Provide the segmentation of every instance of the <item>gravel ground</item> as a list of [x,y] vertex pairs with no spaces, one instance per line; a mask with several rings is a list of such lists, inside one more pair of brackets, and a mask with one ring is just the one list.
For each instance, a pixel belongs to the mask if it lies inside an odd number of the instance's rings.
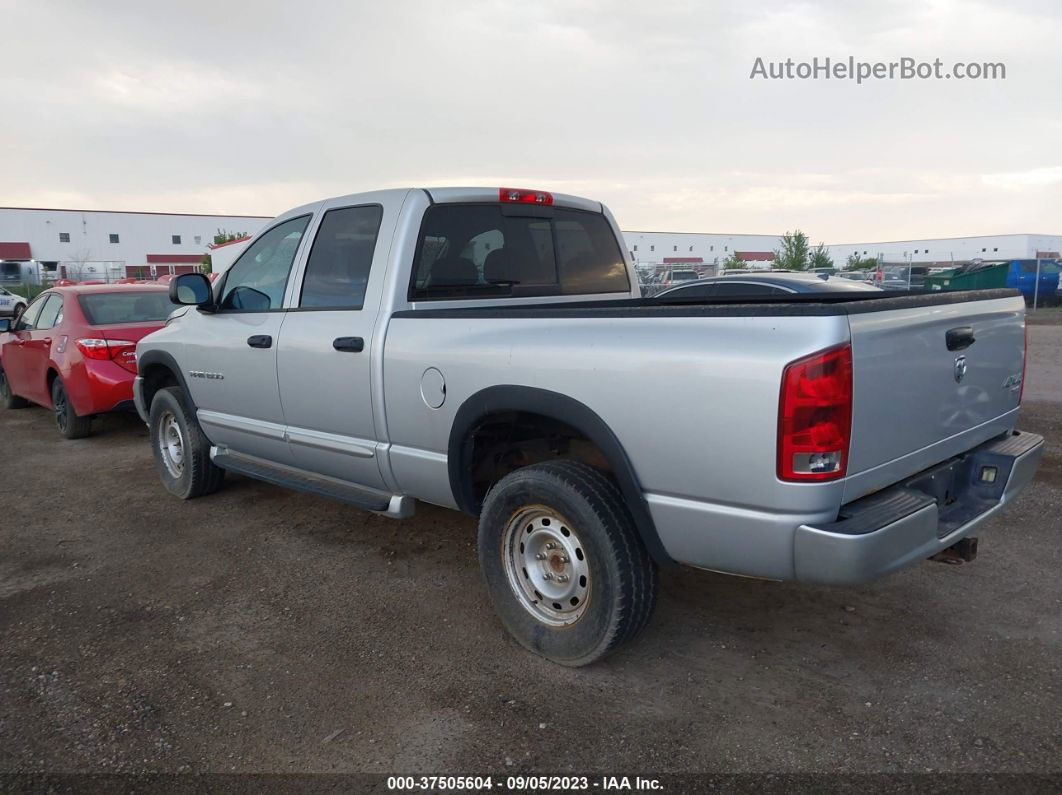
[[1050,443],[1040,474],[1021,500],[983,532],[979,561],[956,568],[929,562],[861,589],[832,589],[773,583],[686,570],[666,572],[656,618],[642,637],[606,662],[580,671],[564,669],[527,654],[509,639],[487,606],[477,569],[473,520],[426,505],[413,520],[394,522],[336,503],[236,477],[215,497],[182,503],[164,494],[152,465],[145,428],[133,417],[107,417],[89,440],[61,441],[44,409],[0,412],[4,467],[0,487],[0,771],[95,771],[501,773],[744,771],[1062,772],[1062,591],[1059,514],[1062,509],[1062,402],[1062,327],[1033,327],[1024,428],[1044,434]]

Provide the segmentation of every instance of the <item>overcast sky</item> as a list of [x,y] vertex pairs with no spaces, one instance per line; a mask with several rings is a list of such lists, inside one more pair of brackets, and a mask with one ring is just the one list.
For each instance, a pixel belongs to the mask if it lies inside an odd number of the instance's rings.
[[[399,185],[487,184],[537,188],[588,195],[610,204],[623,229],[763,233],[802,228],[814,239],[833,243],[1013,232],[1062,234],[1062,3],[1046,0],[977,3],[946,0],[876,0],[873,4],[845,2],[583,2],[579,0],[504,2],[374,0],[370,2],[68,2],[0,0],[0,29],[5,31],[0,89],[6,119],[0,127],[0,205],[272,215],[315,198]],[[754,61],[851,57],[869,61],[915,58],[1005,63],[1006,80],[926,81],[750,80]]]

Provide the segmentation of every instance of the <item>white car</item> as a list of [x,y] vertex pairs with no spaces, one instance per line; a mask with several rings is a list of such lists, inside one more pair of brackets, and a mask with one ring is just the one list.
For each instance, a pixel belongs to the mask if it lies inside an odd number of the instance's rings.
[[28,302],[26,298],[17,294],[11,292],[3,287],[0,287],[0,316],[13,316],[25,309]]

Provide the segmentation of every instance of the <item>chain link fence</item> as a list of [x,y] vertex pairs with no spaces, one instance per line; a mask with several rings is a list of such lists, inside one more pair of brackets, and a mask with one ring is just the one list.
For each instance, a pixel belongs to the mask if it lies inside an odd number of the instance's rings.
[[[123,284],[141,282],[152,282],[186,272],[199,269],[200,265],[184,264],[161,264],[127,265],[125,261],[103,260],[72,260],[55,262],[0,260],[0,286],[8,296],[24,299],[27,303],[44,290],[54,285],[75,284]],[[3,308],[0,304],[0,314]]]
[[712,263],[671,264],[636,263],[635,269],[638,276],[642,297],[651,297],[671,287],[691,281],[723,274],[722,266]]

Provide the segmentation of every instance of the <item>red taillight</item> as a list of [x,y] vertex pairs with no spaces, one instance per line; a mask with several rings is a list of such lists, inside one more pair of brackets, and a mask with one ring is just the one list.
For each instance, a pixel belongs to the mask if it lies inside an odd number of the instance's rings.
[[137,369],[135,354],[136,342],[95,338],[87,338],[75,340],[76,346],[86,358],[97,360],[112,360],[118,365],[131,372],[136,373]]
[[1023,318],[1023,362],[1021,380],[1019,391],[1019,406],[1022,403],[1026,372],[1028,344],[1028,326],[1027,319]]
[[513,203],[521,203],[545,205],[553,205],[553,196],[549,192],[510,188],[499,188],[499,201]]
[[842,478],[846,473],[851,433],[852,389],[852,355],[850,343],[791,362],[784,370],[780,395],[777,474],[780,479],[790,481],[824,481]]

